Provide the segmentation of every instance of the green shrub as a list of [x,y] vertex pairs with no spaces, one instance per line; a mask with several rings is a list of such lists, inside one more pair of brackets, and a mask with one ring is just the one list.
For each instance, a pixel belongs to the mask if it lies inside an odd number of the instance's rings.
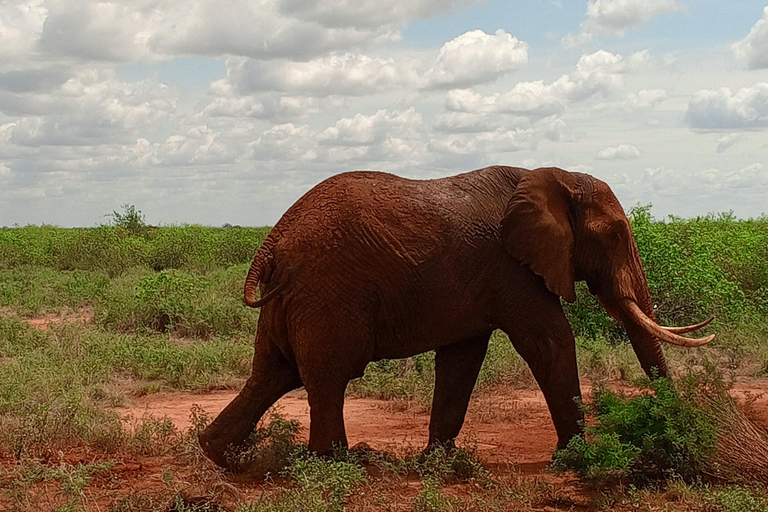
[[295,420],[286,420],[277,412],[273,411],[268,419],[263,419],[236,453],[231,454],[228,460],[231,468],[237,472],[263,476],[280,473],[295,458],[301,449],[298,445],[299,423]]
[[582,476],[593,481],[607,480],[616,477],[626,477],[636,483],[645,483],[677,477],[689,482],[699,480],[715,452],[717,437],[716,428],[703,409],[696,405],[692,397],[680,394],[669,379],[659,379],[651,383],[654,394],[647,393],[631,398],[618,395],[606,389],[598,389],[594,395],[594,405],[586,409],[595,416],[596,424],[586,426],[586,439],[579,437],[572,439],[567,448],[557,452],[553,464],[557,469],[573,469]]
[[295,483],[296,487],[283,490],[271,495],[264,495],[256,502],[243,507],[241,512],[291,512],[295,511],[318,512],[343,512],[345,503],[359,486],[367,482],[366,470],[356,463],[317,457],[305,451],[297,451],[288,467],[281,473]]
[[753,488],[741,486],[728,486],[714,490],[713,495],[708,501],[714,501],[722,512],[768,512],[768,497],[764,488],[757,487]]
[[94,314],[96,323],[108,329],[120,332],[172,332],[180,336],[203,338],[218,336],[245,334],[252,336],[256,331],[259,312],[242,304],[242,282],[246,273],[245,264],[202,274],[195,272],[172,269],[156,273],[146,269],[136,268],[111,281],[110,286],[94,304]]

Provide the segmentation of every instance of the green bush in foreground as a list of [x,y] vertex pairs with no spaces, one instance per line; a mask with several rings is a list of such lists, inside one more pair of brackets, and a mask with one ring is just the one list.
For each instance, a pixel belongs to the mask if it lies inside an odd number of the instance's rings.
[[606,389],[600,389],[595,392],[593,405],[585,408],[594,415],[598,424],[585,427],[586,438],[579,437],[573,438],[566,448],[556,453],[553,465],[556,469],[573,469],[581,476],[593,482],[598,482],[618,478],[626,478],[637,485],[677,477],[689,482],[699,481],[715,451],[717,443],[717,430],[705,411],[696,405],[692,398],[679,392],[669,379],[659,379],[651,383],[654,394],[647,393],[629,399]]

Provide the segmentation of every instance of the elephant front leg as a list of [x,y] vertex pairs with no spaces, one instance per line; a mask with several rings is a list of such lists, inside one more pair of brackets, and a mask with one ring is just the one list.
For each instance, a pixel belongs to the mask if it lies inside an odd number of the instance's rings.
[[440,445],[452,448],[463,424],[471,395],[488,348],[489,334],[436,349],[435,362],[435,385],[429,430],[428,450]]
[[546,335],[537,339],[524,342],[513,340],[515,348],[527,362],[545,398],[558,436],[557,449],[564,449],[572,438],[582,433],[583,413],[579,405],[581,396],[575,349],[575,345],[571,334],[570,341],[555,340]]
[[515,348],[527,363],[544,395],[558,436],[557,449],[565,448],[571,439],[583,432],[583,413],[579,404],[581,397],[574,338],[571,328],[557,300],[553,298],[550,303],[538,304],[534,301],[530,301],[528,314],[522,315],[503,327]]

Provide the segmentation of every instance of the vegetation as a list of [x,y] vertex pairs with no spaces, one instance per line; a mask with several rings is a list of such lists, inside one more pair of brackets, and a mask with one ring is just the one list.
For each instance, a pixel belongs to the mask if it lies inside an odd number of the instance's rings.
[[[203,391],[239,388],[249,372],[259,312],[242,305],[242,285],[249,263],[270,228],[179,226],[153,227],[133,205],[123,205],[123,212],[111,212],[108,225],[79,229],[33,226],[0,229],[0,463],[0,499],[0,508],[37,509],[43,496],[56,495],[43,509],[78,510],[93,508],[87,489],[122,466],[114,463],[126,456],[172,456],[195,470],[195,477],[163,473],[162,491],[143,492],[111,502],[110,510],[223,510],[220,503],[236,501],[239,511],[355,509],[356,504],[382,503],[404,494],[411,508],[418,511],[575,508],[573,498],[553,484],[486,470],[471,453],[436,450],[430,454],[399,457],[364,451],[345,451],[328,460],[309,457],[297,440],[298,426],[273,414],[254,434],[247,449],[234,455],[236,464],[249,475],[267,475],[266,491],[260,499],[227,498],[227,477],[208,463],[198,450],[194,435],[209,419],[203,410],[193,410],[193,429],[182,433],[169,421],[146,419],[127,428],[113,410],[129,398],[165,390]],[[763,431],[749,431],[740,408],[722,399],[707,402],[694,386],[676,388],[661,380],[644,396],[627,397],[601,389],[588,409],[596,417],[585,439],[558,455],[558,463],[593,481],[617,479],[623,484],[601,498],[603,508],[653,508],[729,510],[768,510],[765,490],[755,483],[760,472],[742,459],[728,460],[722,453],[736,453],[748,435],[750,448],[765,442]],[[691,219],[654,220],[648,207],[636,207],[629,213],[661,323],[689,324],[714,314],[717,320],[706,330],[718,333],[717,343],[697,351],[669,350],[672,368],[702,367],[710,359],[712,374],[768,376],[768,217],[740,221],[727,214]],[[580,372],[589,379],[640,382],[642,372],[622,330],[580,283],[577,303],[564,305],[576,333]],[[414,402],[430,407],[435,356],[431,352],[403,360],[374,362],[348,389],[353,395]],[[501,385],[535,387],[534,379],[503,333],[494,333],[478,382],[479,391]],[[704,471],[738,484],[706,489],[700,477]],[[102,456],[63,460],[59,454],[74,450],[94,450]],[[463,490],[460,498],[445,489],[459,485]],[[42,319],[44,330],[30,324]],[[752,479],[738,480],[747,470]]]
[[573,469],[589,480],[598,482],[614,479],[626,479],[635,484],[644,484],[678,478],[690,483],[700,481],[715,452],[718,433],[713,422],[691,397],[679,392],[669,379],[659,379],[649,384],[653,392],[630,398],[619,395],[605,388],[597,388],[593,403],[584,409],[596,419],[596,424],[586,426],[586,438],[578,437],[572,439],[567,448],[559,451],[555,454],[554,467],[561,469]]

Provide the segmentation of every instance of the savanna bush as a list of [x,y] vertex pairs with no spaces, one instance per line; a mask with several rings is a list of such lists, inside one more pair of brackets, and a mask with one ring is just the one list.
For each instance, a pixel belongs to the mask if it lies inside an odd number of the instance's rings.
[[679,477],[687,482],[696,482],[702,478],[717,445],[717,429],[703,408],[698,405],[692,396],[678,391],[669,379],[657,379],[650,384],[653,392],[631,397],[622,396],[604,388],[595,390],[593,404],[585,407],[587,413],[593,415],[596,423],[585,426],[586,437],[574,437],[566,448],[556,452],[553,467],[560,469],[573,469],[581,476],[593,482],[608,481],[615,478],[625,478],[636,484],[645,484]]
[[249,263],[271,228],[216,228],[193,225],[159,227],[145,226],[140,229],[134,229],[120,225],[103,225],[95,228],[59,228],[51,226],[32,226],[0,229],[0,269],[16,268],[25,265],[41,266],[59,270],[103,270],[113,278],[130,268],[140,266],[149,267],[157,271],[168,269],[184,269],[207,270],[227,267],[234,264]]

